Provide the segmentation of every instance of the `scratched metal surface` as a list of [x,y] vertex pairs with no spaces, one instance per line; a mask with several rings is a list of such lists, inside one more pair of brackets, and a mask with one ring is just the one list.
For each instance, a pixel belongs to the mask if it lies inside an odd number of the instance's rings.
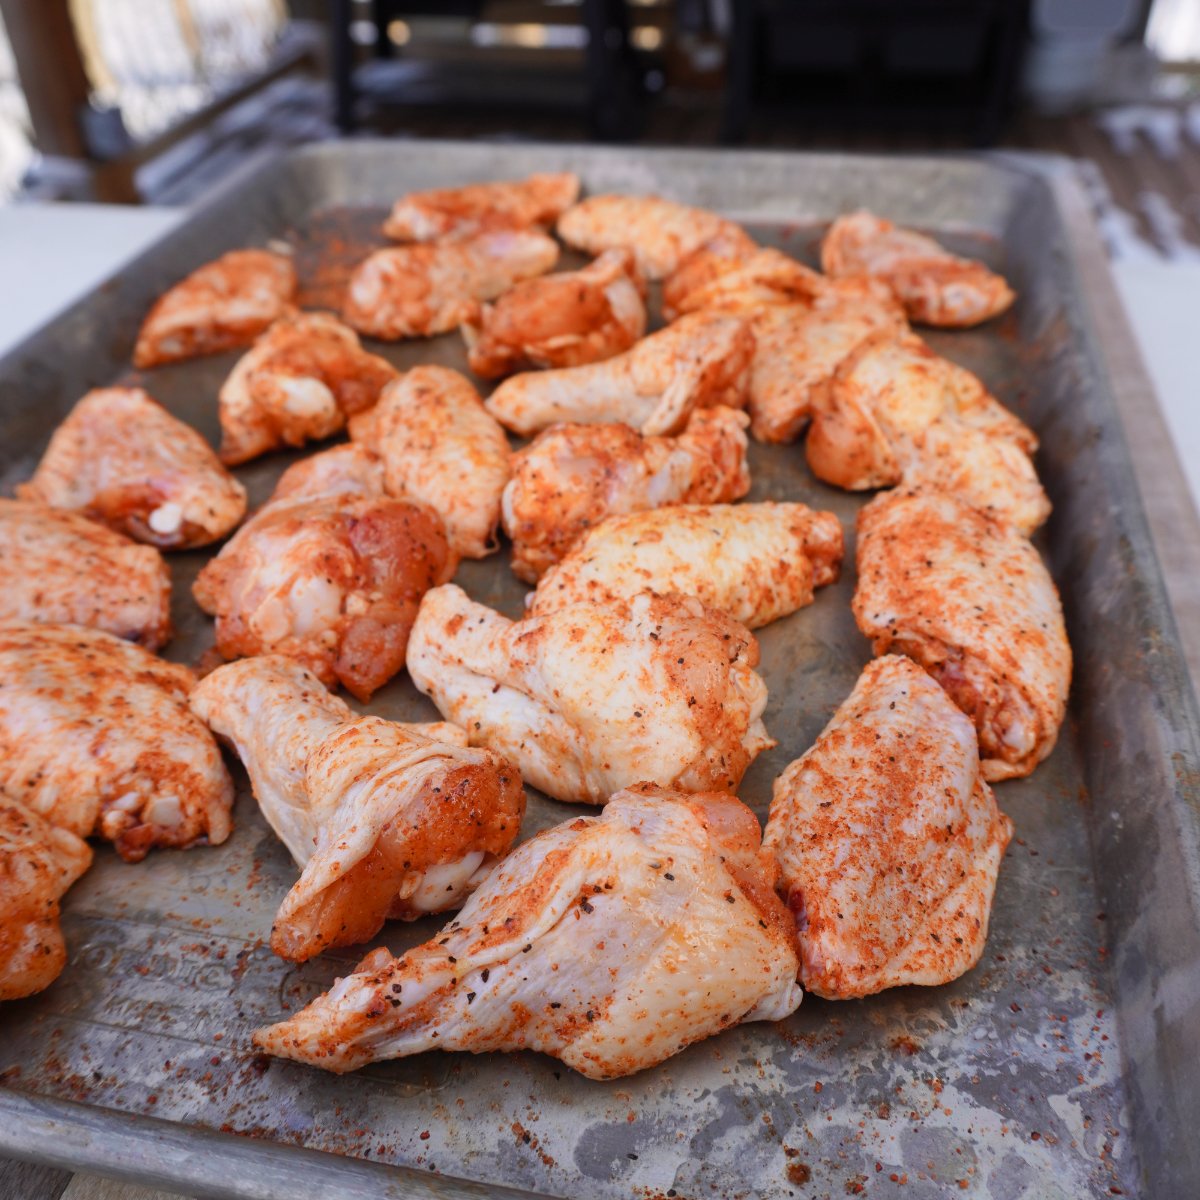
[[[1057,215],[1055,172],[971,161],[358,143],[312,149],[283,159],[214,200],[183,227],[1,364],[2,490],[28,475],[58,419],[86,387],[136,377],[126,360],[144,308],[165,285],[224,249],[284,237],[296,246],[309,304],[332,303],[347,265],[371,245],[383,204],[402,190],[574,165],[591,190],[655,190],[722,209],[809,261],[823,221],[860,203],[928,229],[1005,269],[1022,296],[1012,314],[980,331],[929,335],[937,349],[974,370],[1043,436],[1039,466],[1057,509],[1040,541],[1063,591],[1078,668],[1071,718],[1056,751],[1032,778],[996,788],[1017,829],[1000,876],[990,942],[978,969],[944,989],[904,989],[840,1006],[809,997],[787,1022],[734,1029],[630,1080],[590,1083],[539,1055],[421,1056],[338,1077],[252,1053],[250,1031],[307,1002],[359,957],[346,951],[296,967],[274,957],[263,941],[295,869],[242,787],[228,844],[123,864],[106,848],[65,902],[70,964],[50,991],[0,1010],[0,1151],[108,1171],[204,1195],[441,1196],[526,1192],[563,1197],[886,1196],[1066,1197],[1197,1193],[1195,1065],[1199,961],[1196,912],[1196,718],[1111,400],[1074,275],[1072,236]],[[813,741],[869,656],[848,610],[854,575],[851,538],[847,571],[807,609],[760,632],[770,730],[780,743],[751,767],[741,797],[764,816],[774,776]],[[752,446],[753,498],[797,499],[835,511],[850,534],[860,500],[814,482],[797,447]],[[216,441],[216,392],[235,355],[144,373],[153,395]],[[176,637],[166,657],[195,662],[212,637],[188,590],[203,554],[174,555]],[[459,572],[470,594],[515,616],[523,595],[502,554]],[[377,349],[402,366],[426,360],[465,366],[457,335]],[[429,718],[434,710],[402,676],[368,706],[389,718]],[[260,502],[291,456],[277,455],[237,471]],[[428,936],[437,924],[388,925],[379,941],[397,951]],[[526,834],[568,817],[573,809],[533,796]]]

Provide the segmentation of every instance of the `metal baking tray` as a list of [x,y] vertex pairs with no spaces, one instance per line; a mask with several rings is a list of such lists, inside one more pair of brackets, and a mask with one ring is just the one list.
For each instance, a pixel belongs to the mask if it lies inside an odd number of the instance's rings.
[[[733,1029],[629,1080],[589,1083],[545,1056],[427,1054],[338,1077],[253,1053],[250,1031],[309,1000],[359,957],[348,950],[297,967],[275,957],[263,941],[295,870],[242,784],[229,843],[123,865],[107,848],[64,903],[70,964],[50,991],[0,1010],[0,1152],[120,1176],[207,1197],[538,1195],[583,1198],[870,1196],[1180,1196],[1200,1194],[1200,893],[1198,720],[1080,274],[1097,243],[1064,214],[1072,183],[1054,161],[919,159],[361,141],[312,147],[283,156],[219,192],[180,227],[0,363],[0,489],[28,476],[58,420],[88,387],[136,377],[127,365],[138,322],[153,298],[187,271],[229,248],[283,238],[295,244],[310,303],[331,302],[348,265],[374,243],[384,206],[406,190],[570,167],[591,191],[659,192],[720,210],[810,262],[824,221],[863,204],[1002,267],[1021,295],[1010,315],[977,331],[928,335],[938,350],[975,371],[1042,436],[1038,466],[1056,509],[1039,542],[1063,593],[1077,667],[1070,714],[1056,753],[1029,779],[995,789],[1017,830],[1000,875],[990,941],[980,966],[954,984],[839,1004],[808,997],[789,1021]],[[844,577],[806,609],[761,631],[768,727],[780,743],[748,772],[741,795],[762,816],[778,771],[810,745],[870,655],[851,618],[852,540]],[[797,447],[752,446],[753,498],[799,499],[837,512],[849,534],[861,500],[814,482]],[[151,393],[216,441],[216,391],[236,355],[147,372]],[[211,629],[189,598],[202,553],[172,556],[178,633],[166,656],[192,662],[211,644]],[[470,594],[516,616],[523,594],[502,553],[459,573]],[[395,363],[465,363],[457,334],[383,349]],[[389,718],[431,717],[433,709],[402,675],[369,706]],[[278,454],[237,471],[258,503],[291,457]],[[397,951],[430,935],[432,923],[388,925],[379,941]],[[563,819],[576,810],[533,796],[527,833]]]

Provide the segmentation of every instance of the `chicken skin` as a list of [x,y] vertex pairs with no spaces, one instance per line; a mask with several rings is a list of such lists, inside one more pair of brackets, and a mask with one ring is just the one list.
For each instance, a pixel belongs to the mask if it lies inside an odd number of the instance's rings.
[[140,329],[133,356],[134,366],[142,369],[230,350],[250,343],[264,330],[291,309],[297,289],[297,276],[289,256],[262,250],[239,250],[228,253],[201,267],[167,292],[155,303]]
[[446,332],[476,317],[480,302],[495,299],[517,282],[543,274],[555,266],[560,252],[556,240],[544,234],[526,230],[504,230],[481,233],[465,240],[403,246],[375,251],[354,270],[348,285],[344,309],[345,320],[361,333],[388,340],[428,336]]
[[170,572],[156,549],[138,544],[76,513],[18,500],[0,499],[0,574],[6,584],[0,592],[0,621],[33,621],[57,624],[76,624],[104,630],[154,651],[170,638]]
[[461,326],[468,348],[469,367],[476,375],[490,379],[533,368],[570,368],[606,360],[629,349],[646,332],[645,288],[628,251],[608,251],[582,270],[548,275],[518,283],[493,304],[482,306],[479,315]]
[[843,532],[833,513],[813,511],[801,503],[766,503],[673,506],[609,517],[585,534],[562,561],[545,573],[527,603],[531,616],[583,602],[604,603],[629,600],[640,591],[685,592],[753,630],[811,603],[815,588],[837,581],[843,553]]
[[111,842],[126,861],[138,861],[154,846],[182,848],[197,844],[223,842],[230,832],[233,787],[213,737],[188,708],[187,697],[196,679],[185,666],[164,662],[147,651],[104,632],[77,626],[12,622],[0,626],[0,793],[79,837],[99,836]]
[[145,392],[134,388],[105,388],[89,392],[76,405],[55,432],[31,481],[16,488],[20,498],[83,513],[134,539],[168,550],[205,546],[227,535],[241,521],[246,509],[246,490],[221,464],[209,445],[197,431],[175,418]]
[[331,688],[338,682],[364,701],[403,667],[409,631],[423,592],[451,576],[457,564],[438,515],[423,505],[389,498],[369,488],[382,477],[361,451],[347,454],[340,448],[326,453],[336,456],[329,471],[315,459],[296,465],[281,481],[284,490],[259,509],[198,575],[192,593],[202,609],[216,618],[216,648],[225,659],[272,653],[295,658]]
[[720,405],[743,408],[756,344],[747,322],[740,316],[698,312],[638,342],[632,349],[607,361],[574,368],[520,374],[501,383],[486,401],[489,411],[507,428],[522,436],[529,436],[562,422],[578,424],[623,422],[647,436],[678,433],[695,409]]
[[755,637],[743,626],[692,597],[643,593],[626,602],[585,603],[515,622],[471,600],[460,588],[450,584],[426,594],[409,645],[408,671],[418,689],[431,697],[444,717],[466,728],[472,744],[484,745],[516,763],[526,781],[557,800],[602,804],[612,792],[642,780],[689,792],[734,790],[758,752],[775,744],[761,723],[768,690],[754,670],[759,654]]
[[93,855],[86,843],[70,831],[53,826],[41,816],[0,796],[0,1001],[29,996],[46,988],[58,977],[66,963],[66,949],[59,923],[61,897],[90,865]]
[[227,465],[239,464],[284,446],[299,447],[307,441],[328,438],[345,427],[347,418],[374,406],[384,386],[396,378],[398,373],[387,361],[363,350],[355,332],[331,315],[319,312],[290,315],[275,323],[238,362],[219,392],[219,411],[222,434],[220,457]]
[[1016,296],[1004,279],[977,261],[952,255],[930,237],[900,227],[862,210],[834,220],[823,241],[821,250],[822,268],[830,276],[869,274],[885,282],[892,288],[913,321],[940,327],[958,328],[974,326],[1008,310]]
[[512,457],[512,476],[502,495],[502,525],[513,543],[512,568],[518,578],[534,584],[550,566],[561,560],[584,533],[609,515],[642,511],[670,504],[710,504],[738,500],[749,491],[750,479],[746,463],[748,418],[741,412],[719,407],[697,411],[679,437],[642,437],[627,425],[566,425],[550,428]]
[[897,985],[944,985],[976,965],[984,948],[998,869],[1014,828],[982,778],[974,727],[936,683],[906,657],[887,656],[870,663],[815,745],[777,778],[763,843],[776,857],[782,870],[781,890],[795,916],[800,952],[800,981],[805,989],[831,1000],[860,998]]
[[451,550],[459,557],[482,558],[497,549],[496,530],[500,520],[501,495],[510,475],[510,448],[503,429],[487,411],[473,385],[459,372],[433,364],[415,367],[386,388],[378,405],[351,423],[352,437],[379,455],[384,465],[386,491],[390,494],[429,505],[443,520]]
[[676,270],[684,258],[718,236],[733,236],[728,232],[737,226],[714,212],[655,196],[600,195],[585,199],[571,207],[558,219],[557,232],[568,245],[594,256],[615,248],[633,252],[639,273],[651,280],[660,280]]
[[[459,906],[469,891],[516,840],[526,801],[517,769],[492,752],[436,740],[416,727],[355,714],[298,663],[280,656],[259,656],[220,667],[205,678],[191,695],[192,708],[218,736],[232,743],[246,767],[260,809],[300,866],[302,875],[281,904],[272,931],[271,948],[282,957],[301,962],[328,949],[369,941],[389,918],[411,919]],[[446,726],[423,727],[429,734]]]
[[707,309],[750,311],[761,305],[811,303],[820,291],[828,289],[829,281],[823,276],[775,248],[755,248],[753,253],[741,258],[722,258],[713,251],[703,249],[692,256],[664,284],[664,312],[671,319],[691,312]]
[[998,521],[951,494],[900,489],[877,497],[859,512],[857,553],[858,583],[852,605],[859,628],[871,640],[876,654],[907,654],[933,676],[976,725],[984,778],[991,781],[1028,775],[1053,749],[1065,712],[1072,662],[1058,593],[1034,546],[1007,523]]
[[748,402],[752,432],[759,441],[773,443],[793,441],[805,430],[815,401],[841,361],[867,337],[882,330],[896,335],[907,328],[903,313],[884,286],[868,279],[840,280],[819,292],[811,303],[761,306],[750,319],[756,346],[750,379]]
[[868,338],[841,363],[814,403],[812,426],[805,446],[809,464],[817,478],[853,491],[907,484],[958,493],[968,502],[1014,524],[1028,535],[1049,516],[1050,506],[1028,455],[1038,443],[1031,430],[998,403],[974,375],[938,356],[919,339],[882,333]]
[[524,229],[533,226],[552,226],[561,214],[576,201],[580,188],[580,178],[572,172],[534,174],[523,180],[483,183],[411,193],[397,200],[383,226],[384,235],[398,241],[430,242],[445,238],[460,238],[495,229]]
[[730,794],[684,796],[643,786],[614,795],[601,815],[568,821],[526,842],[497,867],[440,936],[396,958],[379,948],[304,1010],[255,1034],[255,1045],[267,1052],[338,1072],[435,1048],[475,1052],[528,1049],[550,1054],[590,1079],[617,1078],[655,1065],[695,1042],[744,1021],[784,1019],[801,1001],[792,921],[770,888],[778,868],[761,849],[757,819]]

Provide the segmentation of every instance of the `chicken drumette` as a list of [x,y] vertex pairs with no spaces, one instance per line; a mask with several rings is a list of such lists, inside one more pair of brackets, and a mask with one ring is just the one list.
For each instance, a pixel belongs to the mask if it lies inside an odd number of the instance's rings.
[[758,661],[758,643],[745,627],[692,597],[643,593],[626,602],[584,603],[514,623],[449,585],[426,594],[409,645],[408,672],[419,689],[429,695],[445,717],[465,727],[473,744],[485,745],[517,763],[525,780],[558,800],[601,804],[614,791],[641,780],[687,791],[734,790],[755,755],[774,744],[761,722],[768,692],[754,669]]
[[329,686],[339,682],[364,701],[404,666],[407,636],[423,592],[451,576],[458,562],[448,545],[442,521],[429,507],[381,495],[382,472],[372,458],[357,447],[342,447],[297,464],[280,481],[280,491],[250,519],[198,575],[192,591],[199,606],[216,618],[216,648],[225,659],[275,652],[298,660]]
[[221,459],[228,464],[239,464],[282,446],[295,447],[331,436],[345,427],[348,418],[375,405],[384,386],[396,378],[398,372],[385,360],[363,350],[355,332],[327,313],[305,313],[289,316],[275,323],[238,362],[219,392],[219,413],[222,432]]
[[897,226],[862,210],[836,219],[822,242],[821,258],[824,271],[831,276],[870,274],[884,281],[893,289],[914,321],[936,326],[965,327],[976,325],[1009,309],[1016,296],[1005,280],[977,261],[952,255],[932,238]]
[[670,434],[681,429],[694,409],[719,405],[743,408],[756,343],[747,323],[741,316],[698,312],[638,342],[631,350],[603,362],[559,370],[522,373],[501,383],[487,400],[487,408],[503,425],[522,436],[529,436],[558,423],[600,423],[620,421],[646,435]]
[[746,415],[724,407],[698,410],[678,437],[642,437],[626,424],[566,425],[550,428],[512,458],[512,477],[502,495],[503,527],[513,543],[512,568],[517,577],[533,584],[548,567],[561,559],[584,533],[609,515],[646,510],[664,505],[718,503],[740,499],[748,490]]
[[523,844],[491,874],[443,934],[395,959],[381,948],[300,1013],[254,1035],[260,1049],[338,1072],[435,1048],[469,1051],[533,1049],[553,1055],[589,1078],[614,1078],[653,1066],[698,1040],[745,1021],[783,1019],[801,1000],[792,922],[771,889],[778,867],[761,849],[758,823],[752,813],[729,794],[683,796],[643,786],[614,795],[601,816],[573,819]]
[[206,545],[227,535],[241,520],[246,510],[246,492],[221,464],[201,434],[171,415],[142,390],[133,388],[106,388],[90,392],[79,401],[54,434],[32,479],[16,489],[20,498],[78,511],[136,539],[166,549],[187,549]]
[[272,929],[271,947],[283,957],[301,962],[330,948],[361,943],[376,935],[387,917],[410,919],[456,907],[517,837],[526,801],[517,769],[494,753],[436,739],[453,727],[404,725],[354,713],[299,664],[279,656],[258,656],[218,668],[202,681],[190,697],[193,709],[220,736],[233,744],[245,765],[259,806],[302,870],[301,877],[282,902]]
[[569,368],[606,360],[629,349],[646,331],[645,287],[627,251],[608,251],[582,270],[548,275],[519,283],[492,304],[482,306],[479,315],[463,324],[470,369],[483,378],[495,378],[530,368]]

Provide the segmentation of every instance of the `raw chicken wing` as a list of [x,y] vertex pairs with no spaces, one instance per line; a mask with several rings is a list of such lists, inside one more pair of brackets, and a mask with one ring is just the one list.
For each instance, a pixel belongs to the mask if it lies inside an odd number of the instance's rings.
[[531,614],[539,615],[584,601],[600,603],[629,599],[640,591],[679,592],[692,595],[754,630],[812,602],[814,589],[837,580],[843,552],[841,525],[832,513],[814,511],[799,503],[766,502],[755,504],[683,505],[608,517],[582,537],[563,560],[544,574],[527,603]]
[[361,943],[375,936],[387,918],[411,919],[456,907],[517,837],[526,801],[517,768],[489,751],[433,740],[433,732],[447,726],[408,726],[354,713],[299,664],[281,656],[259,656],[217,668],[198,685],[191,697],[192,709],[221,737],[232,743],[245,765],[259,806],[302,870],[301,877],[282,902],[272,930],[271,947],[284,958],[301,962],[330,948]]
[[181,848],[202,843],[220,843],[229,835],[233,787],[213,737],[188,708],[187,697],[196,679],[186,667],[162,661],[143,649],[103,632],[78,626],[12,622],[0,626],[0,793],[80,837],[99,836],[114,842],[119,855],[132,862],[142,858],[152,846]]
[[738,225],[728,223],[711,238],[680,261],[679,265],[662,280],[662,304],[664,317],[669,321],[683,315],[688,297],[707,288],[720,276],[751,259],[760,248],[750,235]]
[[839,365],[828,385],[818,394],[805,450],[810,466],[819,479],[855,491],[906,483],[959,494],[970,503],[1014,524],[1028,535],[1048,517],[1050,506],[1028,455],[1038,444],[1032,431],[994,399],[975,376],[935,354],[919,339],[882,333],[868,338]]
[[0,574],[5,582],[0,594],[0,621],[29,621],[76,624],[101,629],[156,651],[170,638],[170,572],[156,549],[138,544],[81,515],[25,501],[0,499]]
[[291,308],[297,289],[297,275],[289,256],[261,250],[234,250],[200,268],[163,295],[152,308],[140,330],[134,352],[134,365],[141,369],[224,351],[248,344]]
[[907,658],[888,656],[869,664],[814,746],[777,778],[763,845],[773,852],[782,870],[781,890],[794,914],[800,949],[800,983],[825,999],[853,999],[901,985],[938,985],[952,981],[977,964],[984,948],[997,873],[1013,829],[981,775],[975,730],[937,684]]
[[707,309],[734,311],[750,311],[761,305],[810,303],[820,291],[829,287],[829,281],[823,276],[775,248],[755,248],[753,253],[741,259],[715,258],[706,261],[700,256],[712,255],[712,251],[700,250],[664,283],[664,313],[670,319],[691,312]]
[[678,432],[694,409],[716,405],[738,408],[744,407],[751,363],[755,353],[755,340],[744,317],[698,312],[638,342],[630,351],[606,361],[579,367],[519,374],[501,383],[486,401],[488,409],[503,425],[521,436],[530,436],[557,423],[600,423],[621,421],[648,436]]
[[566,425],[550,428],[512,458],[512,477],[502,496],[503,525],[513,544],[512,568],[517,577],[534,584],[543,572],[564,556],[582,535],[609,515],[648,510],[662,505],[720,503],[739,499],[748,492],[746,414],[719,407],[696,411],[679,437],[642,437],[626,424]]
[[831,276],[869,274],[884,281],[893,289],[913,321],[941,327],[967,327],[976,325],[1008,310],[1016,296],[1004,279],[977,261],[952,255],[930,237],[896,226],[863,210],[836,219],[826,234],[821,252],[823,270]]
[[386,493],[383,461],[372,451],[359,443],[347,443],[303,458],[293,464],[281,475],[271,496],[271,501],[309,499],[340,493],[358,494],[371,497],[380,497]]
[[448,237],[461,238],[486,230],[527,228],[534,225],[549,226],[578,198],[580,178],[571,172],[535,174],[523,180],[482,183],[410,193],[396,201],[383,227],[384,235],[399,241],[429,242]]
[[55,827],[41,816],[0,796],[0,1001],[24,997],[43,990],[59,976],[66,962],[66,949],[59,923],[61,897],[92,863],[92,852],[85,842],[68,830]]
[[496,530],[500,520],[501,495],[510,475],[510,448],[503,429],[487,411],[473,385],[459,372],[438,365],[417,366],[386,388],[378,405],[351,423],[352,437],[380,455],[384,465],[387,492],[429,505],[443,520],[451,550],[460,557],[481,558],[497,549]]
[[734,790],[757,753],[774,745],[761,720],[768,695],[757,673],[758,644],[747,628],[692,597],[643,593],[626,602],[586,603],[514,622],[471,600],[459,587],[450,584],[427,593],[412,633],[408,670],[418,689],[431,696],[442,715],[467,729],[472,744],[483,744],[517,763],[525,780],[558,800],[602,804],[612,792],[642,780],[685,791]]
[[789,442],[795,440],[806,426],[816,397],[844,358],[866,337],[880,330],[897,333],[907,329],[903,313],[886,288],[873,280],[858,279],[838,281],[819,292],[811,303],[759,307],[751,318],[756,347],[750,381],[748,404],[754,437],[763,442]]
[[985,778],[992,781],[1027,775],[1053,749],[1065,712],[1071,672],[1071,655],[1057,591],[1034,546],[1007,523],[996,520],[951,494],[902,489],[879,496],[859,512],[857,555],[858,582],[852,606],[859,628],[872,641],[876,654],[898,653],[910,656],[935,678],[976,725]]
[[435,1048],[476,1052],[526,1049],[549,1053],[591,1079],[616,1078],[653,1066],[695,1042],[746,1020],[782,1020],[801,1000],[791,920],[770,888],[778,868],[761,850],[758,824],[752,813],[729,794],[687,796],[641,787],[614,795],[601,815],[568,821],[523,844],[494,871],[440,936],[396,958],[379,948],[304,1010],[254,1035],[259,1049],[338,1072]]
[[348,417],[374,406],[383,387],[398,375],[388,361],[364,351],[355,332],[327,313],[304,313],[288,316],[275,323],[238,362],[219,392],[219,411],[222,434],[220,457],[227,464],[239,464],[282,446],[299,447],[307,441],[325,439],[344,428]]
[[412,245],[375,251],[355,269],[347,286],[344,319],[361,333],[389,340],[443,333],[476,316],[480,302],[495,299],[515,283],[547,272],[556,264],[560,250],[554,239],[536,231],[505,230],[482,233],[462,241]]
[[468,346],[469,367],[476,375],[490,379],[532,368],[567,368],[602,361],[629,349],[646,331],[645,287],[627,251],[608,251],[582,270],[548,275],[519,283],[491,305],[483,305],[478,316],[461,326]]
[[202,610],[216,617],[216,646],[225,659],[270,653],[282,654],[300,661],[330,687],[339,682],[364,701],[403,667],[409,631],[423,592],[451,576],[458,562],[448,546],[440,517],[426,506],[387,497],[367,489],[381,477],[362,456],[338,447],[331,471],[311,459],[294,467],[281,481],[284,490],[259,509],[198,575],[192,591]]
[[78,402],[56,431],[31,481],[17,488],[18,497],[84,513],[139,541],[167,549],[188,549],[206,545],[227,535],[240,522],[246,511],[246,492],[221,464],[201,434],[171,415],[142,390],[133,388],[107,388],[91,391]]
[[640,273],[650,280],[660,280],[677,269],[684,258],[718,236],[727,236],[736,225],[715,213],[656,196],[602,195],[588,198],[571,207],[558,220],[557,233],[569,245],[594,256],[611,249],[632,250]]

